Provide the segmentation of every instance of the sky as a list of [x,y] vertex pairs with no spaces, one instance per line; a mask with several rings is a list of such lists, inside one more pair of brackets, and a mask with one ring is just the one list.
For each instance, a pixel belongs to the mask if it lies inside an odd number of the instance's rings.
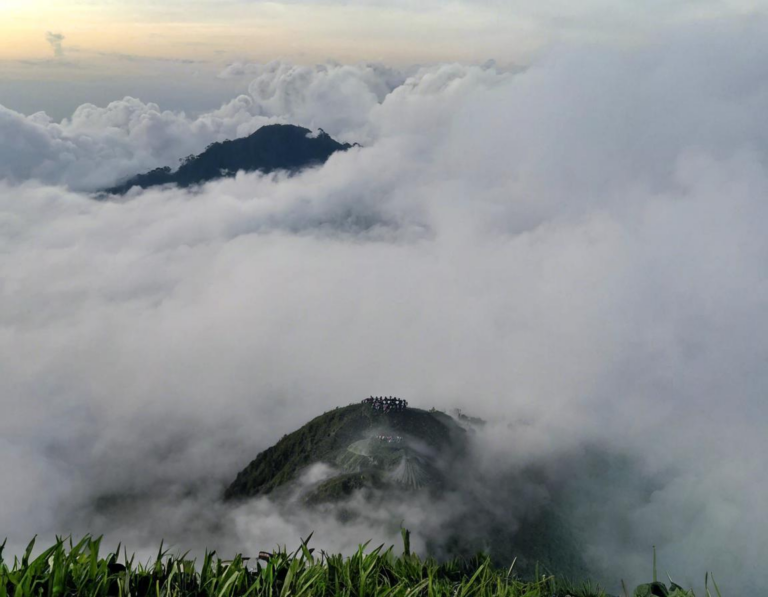
[[160,103],[162,107],[198,113],[215,108],[240,89],[232,81],[229,87],[211,85],[218,72],[233,62],[266,62],[279,59],[305,65],[333,60],[344,63],[377,62],[399,67],[455,61],[480,64],[491,59],[507,69],[526,65],[541,51],[554,44],[584,41],[625,45],[645,41],[661,26],[764,14],[767,7],[758,0],[717,0],[650,2],[591,0],[576,3],[563,0],[461,0],[391,1],[295,0],[287,2],[265,2],[257,0],[169,0],[161,3],[148,0],[2,0],[0,8],[0,103],[26,113],[44,110],[59,121],[83,102],[103,103],[129,95]]
[[[4,3],[0,124],[0,479],[0,525],[12,551],[35,535],[93,532],[149,555],[162,539],[182,550],[256,551],[316,532],[317,546],[347,550],[370,538],[392,541],[391,519],[404,520],[420,546],[456,500],[393,505],[340,532],[332,517],[284,511],[265,499],[232,508],[220,502],[221,490],[256,454],[315,415],[370,395],[399,395],[421,408],[462,409],[493,422],[477,440],[476,469],[517,474],[533,462],[554,473],[574,495],[573,511],[590,565],[607,585],[648,579],[654,544],[662,570],[700,590],[706,570],[731,594],[765,593],[767,438],[768,243],[764,229],[768,191],[768,25],[762,5],[743,3],[584,4],[480,2],[424,3],[415,11],[406,3],[163,3]],[[191,190],[157,188],[97,202],[92,192],[271,123],[295,123],[360,145],[298,175],[244,173]],[[632,479],[605,479],[580,467],[594,447],[634,461]],[[546,483],[507,494],[510,525],[553,488]],[[272,21],[275,44],[217,33],[255,27]],[[105,516],[97,504],[129,497],[119,516]],[[531,38],[502,34],[508,25],[533,32]],[[306,37],[276,35],[282,29],[305,27]],[[465,35],[478,44],[451,44],[451,35]],[[175,41],[151,40],[150,32],[169,34]],[[328,59],[330,39],[343,45]]]

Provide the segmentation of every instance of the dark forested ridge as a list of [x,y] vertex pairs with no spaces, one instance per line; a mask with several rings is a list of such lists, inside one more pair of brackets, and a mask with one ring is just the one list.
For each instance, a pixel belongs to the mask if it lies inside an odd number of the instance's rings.
[[183,159],[180,167],[175,172],[169,167],[158,168],[146,173],[137,175],[105,191],[111,194],[123,194],[137,186],[143,188],[167,184],[175,184],[181,187],[187,187],[234,175],[239,171],[253,171],[270,172],[278,170],[295,171],[312,166],[322,164],[335,152],[349,149],[351,145],[337,142],[322,130],[316,136],[308,129],[299,126],[275,124],[262,127],[248,137],[211,144],[203,153]]

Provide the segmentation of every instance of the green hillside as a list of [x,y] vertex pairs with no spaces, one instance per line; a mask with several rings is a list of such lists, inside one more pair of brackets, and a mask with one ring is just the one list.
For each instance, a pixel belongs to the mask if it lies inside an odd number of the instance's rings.
[[368,484],[354,481],[355,474],[378,486],[390,485],[417,488],[441,485],[444,481],[444,464],[462,454],[466,447],[466,432],[447,415],[411,408],[402,411],[381,413],[364,404],[354,404],[328,412],[314,419],[295,432],[285,436],[275,445],[261,453],[238,475],[225,494],[226,499],[239,499],[268,494],[298,478],[301,471],[312,464],[325,463],[341,471],[336,489],[333,479],[318,488],[323,496],[336,497]]
[[[508,565],[515,557],[521,574],[533,574],[537,566],[575,578],[584,578],[588,575],[576,534],[558,505],[550,501],[532,508],[523,516],[509,508],[519,497],[513,479],[491,487],[479,485],[473,477],[466,457],[470,448],[471,429],[475,426],[466,416],[457,420],[442,412],[409,408],[387,412],[374,409],[368,404],[352,404],[320,415],[261,453],[239,473],[226,492],[227,500],[241,500],[259,496],[269,496],[279,502],[297,503],[283,498],[298,490],[299,505],[310,508],[326,503],[341,503],[357,491],[376,508],[387,500],[401,501],[424,496],[437,508],[443,499],[463,506],[441,515],[445,528],[424,536],[429,554],[441,558],[470,557],[480,551],[487,552],[498,565]],[[330,475],[312,484],[295,485],[308,466],[326,463]],[[342,507],[339,512],[339,525],[355,515]]]

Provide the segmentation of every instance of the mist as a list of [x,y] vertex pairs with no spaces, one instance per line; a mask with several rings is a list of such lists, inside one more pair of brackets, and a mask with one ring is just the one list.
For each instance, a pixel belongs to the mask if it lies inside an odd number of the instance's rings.
[[[508,508],[508,525],[555,495],[567,495],[585,547],[584,558],[606,584],[649,577],[652,545],[676,582],[700,585],[707,569],[734,595],[767,587],[766,450],[768,243],[764,230],[768,189],[768,26],[757,19],[666,30],[651,42],[622,48],[569,44],[550,49],[523,72],[499,72],[492,66],[437,65],[404,72],[370,65],[249,66],[250,92],[197,119],[128,97],[103,108],[86,104],[61,123],[0,108],[0,534],[19,547],[36,535],[95,533],[142,553],[165,539],[183,551],[213,548],[230,553],[296,544],[311,531],[317,546],[348,551],[367,539],[396,542],[401,522],[414,532],[415,548],[423,548],[444,520],[467,507],[459,494],[439,504],[389,504],[342,528],[327,516],[260,499],[234,506],[221,503],[222,490],[257,453],[323,411],[376,394],[400,395],[419,408],[462,409],[491,422],[473,439],[473,487],[512,478],[533,465],[548,473],[541,481],[495,493]],[[153,189],[99,202],[90,193],[142,170],[170,163],[217,140],[242,136],[271,121],[301,124],[362,144],[296,176],[242,174],[192,190]],[[613,476],[594,471],[592,449],[632,462],[630,475]]]

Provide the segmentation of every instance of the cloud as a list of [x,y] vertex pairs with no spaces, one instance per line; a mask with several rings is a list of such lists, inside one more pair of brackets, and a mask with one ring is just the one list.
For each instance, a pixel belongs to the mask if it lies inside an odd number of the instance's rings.
[[0,178],[20,182],[31,178],[53,184],[62,184],[74,190],[91,191],[99,190],[140,172],[162,166],[177,166],[180,158],[202,151],[210,143],[248,135],[264,124],[279,122],[289,122],[314,128],[323,127],[330,134],[355,141],[371,138],[368,115],[403,78],[397,71],[378,66],[348,66],[332,64],[302,67],[277,62],[258,67],[258,73],[250,87],[250,94],[237,97],[213,111],[191,118],[184,114],[161,109],[158,105],[129,97],[109,103],[105,108],[85,103],[69,118],[57,124],[43,113],[26,116],[0,106],[0,133],[9,141],[0,146]]
[[[220,518],[219,491],[255,454],[314,415],[373,393],[401,394],[417,407],[464,408],[497,422],[478,438],[477,474],[542,466],[551,479],[537,489],[564,492],[583,537],[587,559],[607,580],[647,577],[652,544],[678,583],[698,583],[709,568],[737,595],[768,587],[762,560],[765,544],[766,446],[765,241],[768,136],[764,23],[752,22],[677,31],[654,44],[610,51],[598,46],[564,46],[544,55],[522,74],[451,64],[431,67],[398,79],[372,67],[270,65],[255,73],[249,94],[195,120],[134,100],[82,107],[65,123],[0,111],[0,129],[16,142],[0,161],[6,181],[0,187],[0,392],[3,471],[18,483],[0,486],[0,524],[18,544],[35,533],[112,530],[115,540],[125,531],[130,547],[156,546],[160,536],[253,549],[272,541],[291,544],[308,528],[319,530],[315,539],[339,546],[391,532],[381,521],[367,521],[340,538],[323,517],[292,518],[259,501],[222,515],[232,534],[210,534],[206,521]],[[280,118],[363,139],[364,147],[333,156],[323,167],[294,176],[243,174],[190,192],[154,189],[118,202],[96,202],[75,190],[105,180],[112,164],[136,165]],[[633,458],[632,474],[608,476],[585,465],[591,445]],[[142,507],[117,524],[92,504],[138,495]],[[417,532],[435,522],[415,503],[397,511]],[[508,488],[503,492],[511,511],[532,503]]]
[[46,41],[51,47],[54,53],[54,57],[57,59],[63,59],[65,54],[63,47],[63,42],[65,38],[64,34],[58,33],[49,32],[46,33]]
[[263,69],[263,65],[256,63],[245,63],[237,61],[228,65],[219,73],[218,77],[222,79],[229,79],[248,76],[252,76],[259,73]]
[[392,99],[406,93],[435,93],[453,80],[460,94],[482,78],[485,85],[509,76],[490,69],[452,65],[418,69],[411,78],[398,71],[377,65],[355,65],[323,64],[310,67],[275,62],[265,65],[249,65],[253,76],[248,95],[240,95],[217,109],[194,118],[128,97],[101,107],[90,104],[81,105],[70,117],[57,124],[42,112],[27,116],[0,106],[0,131],[8,141],[0,147],[0,178],[18,182],[33,179],[82,191],[96,191],[143,171],[163,166],[177,167],[181,157],[202,152],[209,143],[246,136],[265,124],[287,122],[324,130],[341,141],[370,143],[381,135],[376,115],[385,99],[396,89],[401,89]]
[[26,117],[16,112],[0,107],[0,126],[7,141],[0,149],[3,159],[0,175],[15,182],[33,178],[54,184],[63,184],[78,190],[98,190],[116,181],[157,166],[178,165],[179,158],[192,153],[200,153],[208,143],[247,135],[270,119],[257,117],[247,111],[250,99],[236,100],[219,110],[193,120],[180,113],[161,110],[158,105],[127,97],[101,108],[90,104],[81,105],[71,117],[60,123],[52,122],[43,112]]

